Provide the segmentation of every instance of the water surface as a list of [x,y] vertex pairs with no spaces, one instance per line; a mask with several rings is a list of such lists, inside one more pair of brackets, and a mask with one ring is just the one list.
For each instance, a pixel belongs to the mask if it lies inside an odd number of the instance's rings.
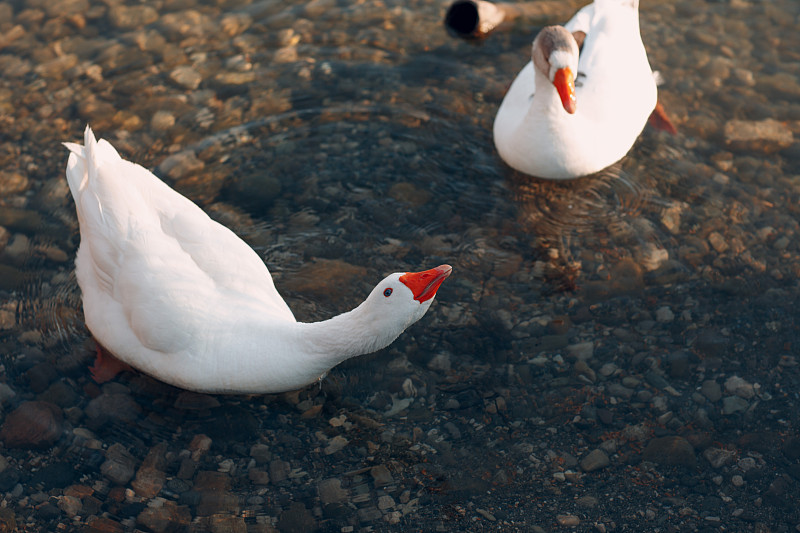
[[[640,24],[652,66],[664,76],[658,97],[679,130],[675,136],[648,127],[625,160],[596,175],[560,184],[521,176],[504,165],[492,146],[491,125],[504,91],[524,62],[540,20],[521,23],[478,44],[454,40],[442,28],[446,2],[275,2],[170,0],[154,4],[62,0],[0,3],[0,321],[3,362],[1,398],[3,426],[27,402],[47,402],[30,423],[44,418],[56,425],[53,434],[17,446],[6,434],[0,462],[1,520],[31,531],[69,530],[319,531],[530,531],[569,528],[605,531],[783,531],[800,523],[792,498],[800,479],[798,420],[798,202],[800,195],[800,41],[800,5],[793,1],[642,2]],[[80,236],[63,174],[67,154],[60,142],[80,140],[86,122],[126,157],[149,168],[251,244],[270,268],[278,288],[300,320],[320,320],[353,308],[385,274],[451,264],[455,268],[427,315],[386,350],[335,367],[324,381],[292,394],[246,397],[211,397],[186,393],[131,371],[98,386],[88,372],[96,348],[85,327],[72,263]],[[771,118],[769,133],[750,142],[737,141],[738,131]]]

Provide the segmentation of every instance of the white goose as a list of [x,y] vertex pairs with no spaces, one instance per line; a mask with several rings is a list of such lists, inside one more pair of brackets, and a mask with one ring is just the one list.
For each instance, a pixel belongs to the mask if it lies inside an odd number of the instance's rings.
[[64,143],[71,152],[65,173],[77,208],[81,239],[76,261],[76,274],[82,293],[86,324],[98,342],[121,361],[164,382],[190,390],[212,393],[271,393],[297,389],[314,381],[343,360],[384,348],[426,313],[441,283],[452,273],[448,264],[418,273],[393,273],[380,282],[359,307],[323,322],[299,323],[275,288],[268,269],[253,250],[228,229],[210,219],[200,208],[172,189],[143,167],[122,159],[108,142],[97,140],[87,126],[83,145]]
[[637,0],[597,0],[577,12],[565,26],[547,26],[540,31],[532,44],[532,59],[515,78],[500,106],[494,122],[494,143],[502,159],[513,168],[527,174],[547,179],[571,179],[600,171],[624,157],[634,143],[657,104],[656,81],[640,36]]

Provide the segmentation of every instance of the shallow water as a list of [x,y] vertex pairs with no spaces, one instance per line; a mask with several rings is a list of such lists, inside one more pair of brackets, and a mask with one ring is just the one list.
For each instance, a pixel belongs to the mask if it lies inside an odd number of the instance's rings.
[[[658,97],[679,130],[676,136],[647,127],[626,159],[597,175],[559,184],[528,178],[506,168],[493,149],[490,127],[503,93],[522,65],[539,21],[522,22],[477,44],[455,40],[441,26],[447,3],[314,0],[310,3],[172,0],[151,4],[62,0],[0,3],[0,330],[3,361],[1,400],[4,429],[21,408],[31,426],[51,424],[20,445],[5,429],[0,467],[1,522],[32,531],[66,530],[323,531],[415,530],[529,531],[569,528],[604,531],[786,531],[800,524],[792,499],[800,479],[798,420],[798,201],[800,197],[800,4],[791,1],[642,2],[640,25],[652,66],[665,78]],[[385,274],[449,264],[455,267],[426,316],[387,349],[337,366],[323,381],[296,393],[250,397],[209,397],[180,391],[130,371],[99,387],[88,374],[95,346],[85,328],[72,263],[79,240],[74,209],[63,175],[67,152],[58,143],[79,140],[86,122],[126,157],[152,170],[252,245],[268,264],[277,286],[299,320],[321,320],[354,307]],[[737,131],[770,118],[769,131],[748,142],[736,141]],[[34,401],[47,402],[45,412],[23,410]]]

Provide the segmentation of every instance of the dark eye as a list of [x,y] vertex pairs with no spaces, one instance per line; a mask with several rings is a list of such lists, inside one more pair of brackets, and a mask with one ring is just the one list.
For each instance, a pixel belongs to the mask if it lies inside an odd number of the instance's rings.
[[389,297],[392,294],[393,290],[392,288],[386,288],[383,293],[385,297]]

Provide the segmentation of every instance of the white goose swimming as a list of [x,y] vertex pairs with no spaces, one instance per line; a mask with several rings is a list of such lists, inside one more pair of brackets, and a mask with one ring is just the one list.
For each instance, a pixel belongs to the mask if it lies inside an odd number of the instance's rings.
[[210,219],[201,209],[140,166],[122,159],[108,141],[97,141],[87,125],[84,146],[64,143],[71,152],[65,173],[77,208],[81,240],[75,263],[77,279],[81,289],[86,324],[98,342],[121,361],[160,380],[185,389],[211,393],[271,393],[297,389],[314,381],[345,359],[379,350],[394,341],[403,331],[425,314],[442,282],[452,271],[448,264],[418,273],[393,273],[375,287],[364,302],[351,311],[322,322],[298,323],[275,287],[269,272],[256,253],[230,230]]
[[638,0],[596,0],[577,12],[565,26],[547,26],[540,31],[532,44],[532,60],[517,75],[500,106],[494,122],[494,143],[501,157],[509,166],[526,174],[549,179],[570,179],[598,172],[624,157],[634,143],[657,104],[656,78],[649,64],[639,31]]

